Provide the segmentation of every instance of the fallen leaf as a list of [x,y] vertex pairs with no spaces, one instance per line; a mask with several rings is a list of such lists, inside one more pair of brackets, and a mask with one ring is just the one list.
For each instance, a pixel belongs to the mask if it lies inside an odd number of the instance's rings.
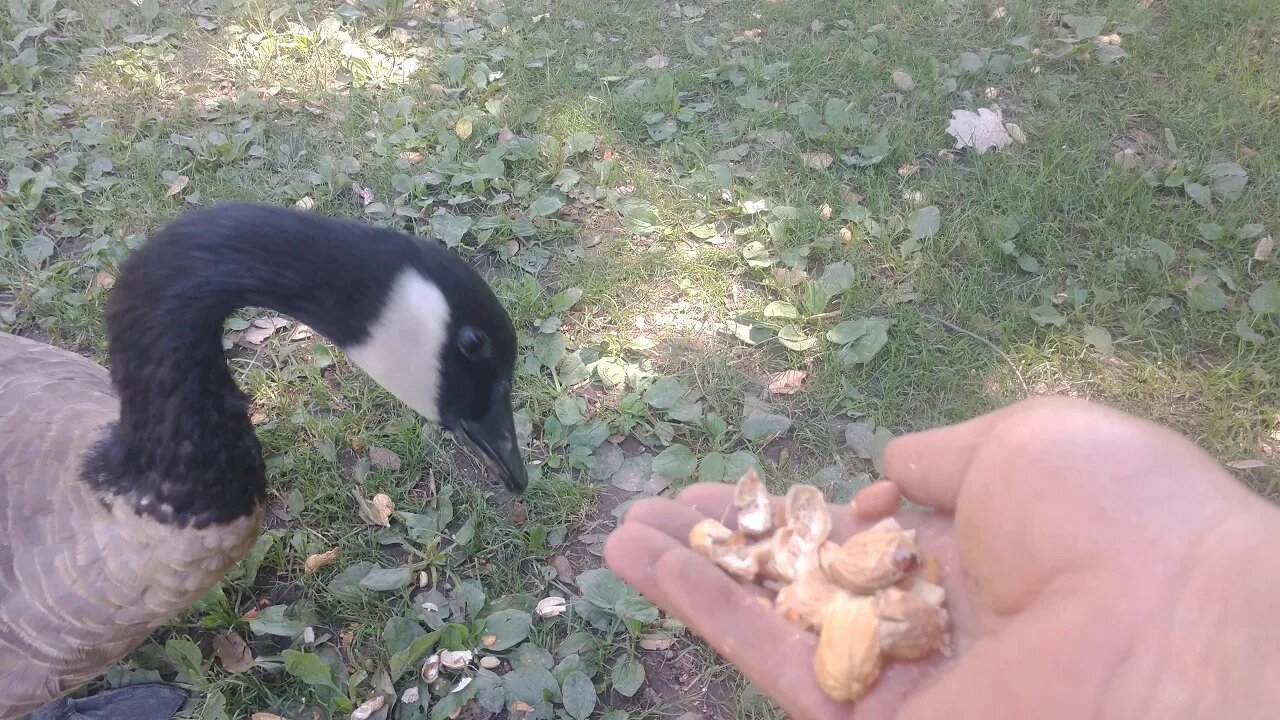
[[335,561],[339,553],[338,548],[334,548],[327,552],[309,555],[304,562],[304,570],[306,574],[311,574]]
[[1129,170],[1137,166],[1137,154],[1135,149],[1127,148],[1113,155],[1113,163],[1122,169]]
[[256,712],[251,715],[250,720],[287,720],[286,718],[272,713],[264,712]]
[[352,490],[357,502],[359,515],[367,524],[385,527],[390,527],[389,517],[394,509],[394,504],[388,496],[384,494],[375,495],[371,502],[361,496],[358,490]]
[[903,70],[895,70],[892,74],[892,80],[895,86],[904,91],[911,91],[914,87],[914,80],[910,74]]
[[1268,466],[1268,463],[1264,461],[1255,459],[1247,459],[1243,460],[1240,460],[1228,462],[1227,465],[1232,468],[1241,470],[1250,469],[1263,468]]
[[816,169],[824,169],[830,166],[834,159],[832,155],[825,153],[803,153],[803,159],[806,166]]
[[1264,262],[1268,261],[1274,249],[1275,243],[1274,238],[1268,235],[1259,239],[1255,247],[1253,255],[1253,259],[1259,262]]
[[377,446],[369,446],[369,455],[371,464],[375,469],[396,471],[400,469],[401,465],[401,458],[393,451],[389,449]]
[[86,291],[86,296],[91,299],[97,295],[101,291],[111,289],[114,285],[115,281],[115,277],[106,270],[99,270],[92,278]]
[[288,325],[289,321],[280,317],[271,318],[256,318],[252,323],[241,335],[240,340],[255,346],[259,346],[278,330]]
[[559,554],[552,557],[549,561],[549,565],[555,570],[562,581],[571,581],[575,576],[571,562],[565,555]]
[[1234,162],[1222,162],[1209,165],[1206,169],[1214,192],[1225,200],[1235,200],[1241,197],[1248,181],[1248,174],[1244,167]]
[[807,372],[799,370],[790,369],[773,374],[768,385],[769,392],[776,395],[794,395],[800,390],[807,376]]
[[385,698],[381,695],[377,695],[362,704],[351,713],[350,720],[368,720],[373,714],[382,709],[385,703]]
[[455,122],[454,131],[458,138],[465,141],[470,137],[473,131],[473,122],[470,117],[463,115]]
[[514,133],[505,125],[500,129],[497,141],[499,145],[503,145],[516,137]]
[[1014,123],[1005,123],[1005,130],[1014,141],[1015,142],[1021,145],[1028,145],[1028,139],[1020,126]]
[[227,630],[214,636],[212,640],[213,649],[219,660],[227,671],[233,673],[242,673],[254,667],[255,663],[252,652],[240,635],[233,631]]
[[651,69],[662,69],[668,67],[670,63],[669,57],[661,53],[658,53],[644,60],[644,64]]
[[931,237],[937,234],[940,229],[941,221],[940,208],[931,205],[911,213],[906,220],[913,238],[919,239]]
[[653,634],[642,635],[639,643],[642,649],[652,651],[658,651],[670,649],[675,639],[667,635]]
[[189,177],[184,175],[179,175],[170,185],[166,193],[166,197],[171,197],[177,194],[187,187],[189,183]]
[[524,716],[534,711],[534,707],[526,702],[519,700],[515,700],[510,707],[510,712],[514,715]]
[[990,149],[998,149],[1006,147],[1014,141],[1005,128],[1001,109],[980,108],[977,113],[965,110],[953,110],[951,119],[945,131],[957,139],[955,148],[973,147],[980,155]]

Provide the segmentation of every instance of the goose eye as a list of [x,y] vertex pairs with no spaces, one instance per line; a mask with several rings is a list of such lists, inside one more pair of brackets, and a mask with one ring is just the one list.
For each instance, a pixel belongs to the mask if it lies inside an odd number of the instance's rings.
[[463,355],[473,360],[489,357],[489,338],[482,332],[472,327],[464,327],[459,334],[458,346]]

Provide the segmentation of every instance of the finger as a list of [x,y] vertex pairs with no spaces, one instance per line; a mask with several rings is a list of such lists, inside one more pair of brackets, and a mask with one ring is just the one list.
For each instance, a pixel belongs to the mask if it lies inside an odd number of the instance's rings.
[[965,478],[975,454],[996,426],[1009,420],[1010,416],[1025,409],[1020,403],[955,425],[910,434],[892,439],[885,448],[883,456],[887,479],[896,483],[907,498],[922,505],[943,510],[954,510]]
[[898,508],[901,502],[901,492],[896,483],[888,481],[878,481],[858,491],[850,505],[857,520],[873,522],[892,515]]
[[691,529],[708,516],[689,505],[667,497],[651,497],[636,502],[627,511],[622,519],[622,523],[641,523],[661,531],[682,542],[687,543]]
[[668,610],[725,659],[736,667],[793,718],[807,720],[847,717],[851,707],[832,701],[819,687],[812,668],[816,637],[784,619],[704,558],[685,548],[677,548],[661,555],[655,571],[661,593],[668,601]]
[[663,554],[681,546],[677,540],[666,533],[642,523],[634,522],[621,525],[608,536],[605,545],[605,562],[618,577],[656,605],[668,609],[670,601],[662,592],[655,574],[657,563]]

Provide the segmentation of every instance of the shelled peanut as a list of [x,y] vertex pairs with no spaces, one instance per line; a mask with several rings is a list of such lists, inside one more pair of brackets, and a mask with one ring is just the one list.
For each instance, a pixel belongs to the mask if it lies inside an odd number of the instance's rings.
[[948,652],[946,599],[936,558],[918,544],[915,531],[903,528],[889,517],[839,543],[830,540],[832,521],[822,493],[812,485],[799,484],[791,486],[780,509],[774,508],[767,490],[753,468],[741,477],[734,488],[736,530],[708,517],[690,530],[690,546],[740,581],[757,584],[774,593],[773,606],[787,621],[819,634],[813,665],[820,686],[831,698],[842,702],[859,700],[874,686],[887,660],[920,660],[935,652]]

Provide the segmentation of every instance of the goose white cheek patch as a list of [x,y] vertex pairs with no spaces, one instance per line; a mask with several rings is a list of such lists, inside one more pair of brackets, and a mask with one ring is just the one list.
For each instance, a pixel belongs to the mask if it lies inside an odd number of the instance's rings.
[[438,400],[441,381],[440,376],[441,354],[447,340],[450,311],[447,301],[438,287],[413,269],[407,269],[398,277],[376,322],[371,327],[366,342],[346,348],[346,355],[373,379],[415,411],[431,421],[439,422]]

